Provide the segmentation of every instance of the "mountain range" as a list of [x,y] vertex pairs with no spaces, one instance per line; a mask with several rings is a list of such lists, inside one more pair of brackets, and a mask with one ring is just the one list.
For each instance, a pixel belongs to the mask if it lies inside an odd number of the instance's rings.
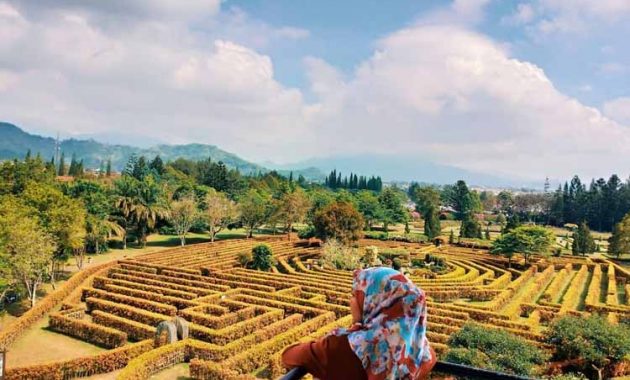
[[[454,167],[435,163],[428,160],[391,155],[366,154],[362,155],[312,158],[290,164],[280,165],[269,162],[259,164],[245,160],[233,153],[227,152],[214,145],[200,144],[169,145],[161,144],[150,147],[142,147],[120,144],[103,143],[92,139],[78,139],[73,138],[60,141],[60,148],[69,163],[71,155],[76,155],[77,159],[82,159],[86,168],[97,168],[104,162],[111,158],[113,168],[121,171],[132,154],[149,158],[159,155],[165,161],[181,158],[196,160],[210,158],[214,161],[221,161],[231,168],[238,169],[243,175],[274,170],[286,175],[292,171],[295,176],[301,175],[310,180],[322,180],[330,170],[335,169],[345,175],[351,172],[363,175],[379,175],[386,181],[416,181],[437,184],[453,183],[461,178],[472,185],[502,187],[511,187],[520,186],[537,187],[536,184],[526,183],[512,179],[503,178],[483,173],[477,173]],[[56,140],[52,138],[31,134],[10,123],[0,122],[0,160],[7,159],[22,158],[29,149],[33,155],[40,154],[46,161],[54,156]]]

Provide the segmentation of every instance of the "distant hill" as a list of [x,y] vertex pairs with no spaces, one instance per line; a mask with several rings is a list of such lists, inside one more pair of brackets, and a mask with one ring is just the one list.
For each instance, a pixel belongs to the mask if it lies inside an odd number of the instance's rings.
[[450,184],[462,179],[471,185],[505,187],[541,187],[543,181],[539,184],[516,178],[505,178],[484,173],[475,172],[451,166],[439,164],[426,159],[421,159],[394,155],[372,154],[349,156],[336,156],[311,159],[288,165],[292,167],[315,167],[326,173],[333,169],[341,171],[343,176],[352,172],[364,175],[379,175],[386,181],[415,181],[423,183],[442,184]]
[[[69,163],[72,155],[76,153],[77,159],[83,159],[86,168],[99,168],[101,163],[111,158],[113,167],[117,170],[122,170],[132,154],[143,155],[148,158],[152,158],[158,155],[165,161],[170,161],[179,158],[198,160],[210,158],[214,161],[222,161],[228,167],[238,169],[241,173],[246,174],[270,171],[262,166],[245,160],[232,153],[226,152],[213,145],[197,144],[175,145],[159,145],[148,148],[141,148],[127,145],[105,144],[92,139],[83,140],[75,139],[68,139],[61,142],[61,149]],[[22,158],[30,148],[33,155],[40,154],[44,160],[49,160],[54,155],[55,139],[27,133],[15,125],[0,121],[0,160],[7,159]],[[293,170],[295,178],[301,174],[310,180],[323,178],[323,174],[314,167],[301,170]],[[281,174],[289,174],[289,170],[280,170]]]

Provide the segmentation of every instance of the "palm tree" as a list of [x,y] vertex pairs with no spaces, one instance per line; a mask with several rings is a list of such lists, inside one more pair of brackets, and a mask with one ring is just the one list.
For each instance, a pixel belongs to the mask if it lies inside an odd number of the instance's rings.
[[[162,187],[155,181],[150,174],[141,181],[131,178],[124,179],[119,186],[120,194],[115,205],[125,219],[136,226],[139,234],[138,238],[143,248],[146,246],[147,235],[150,229],[154,228],[158,220],[167,218],[169,214],[167,201]],[[126,234],[123,240],[126,241]]]

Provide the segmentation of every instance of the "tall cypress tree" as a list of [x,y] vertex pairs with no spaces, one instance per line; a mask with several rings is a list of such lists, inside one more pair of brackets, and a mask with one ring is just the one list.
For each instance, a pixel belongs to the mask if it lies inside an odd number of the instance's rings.
[[112,172],[111,158],[108,158],[106,166],[106,176],[109,177],[111,176]]
[[58,175],[60,176],[64,176],[66,175],[65,160],[65,155],[62,151],[58,168]]

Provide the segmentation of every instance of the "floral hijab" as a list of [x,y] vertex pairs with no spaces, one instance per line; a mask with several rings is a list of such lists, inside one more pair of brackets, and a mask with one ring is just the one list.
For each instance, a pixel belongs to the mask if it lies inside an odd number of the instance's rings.
[[336,329],[331,334],[339,336],[347,335],[350,347],[361,361],[368,374],[368,379],[389,380],[405,379],[412,380],[416,378],[421,364],[432,359],[426,337],[426,301],[424,292],[399,272],[387,267],[377,267],[363,270],[358,270],[354,272],[353,292],[360,305],[362,298],[362,323],[349,329]]

